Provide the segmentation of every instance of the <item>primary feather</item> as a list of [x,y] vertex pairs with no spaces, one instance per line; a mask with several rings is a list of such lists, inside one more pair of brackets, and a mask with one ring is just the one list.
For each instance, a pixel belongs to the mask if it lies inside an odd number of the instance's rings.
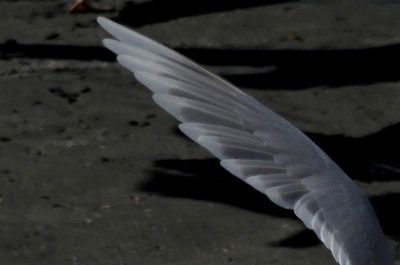
[[293,210],[309,229],[313,229],[321,241],[331,250],[336,261],[342,265],[394,265],[393,261],[378,220],[370,203],[364,194],[331,159],[300,131],[281,117],[231,84],[201,67],[189,59],[166,47],[142,35],[105,18],[98,18],[99,24],[118,40],[105,39],[103,44],[116,54],[119,63],[133,72],[136,78],[153,92],[154,101],[181,122],[179,126],[181,131],[221,160],[221,165],[230,172],[270,198],[273,202],[282,207]]

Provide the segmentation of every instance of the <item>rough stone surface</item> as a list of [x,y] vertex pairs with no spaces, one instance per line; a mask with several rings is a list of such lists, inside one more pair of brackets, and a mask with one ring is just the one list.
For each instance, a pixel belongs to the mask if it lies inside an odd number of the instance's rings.
[[[280,208],[224,171],[210,154],[187,139],[176,128],[177,122],[152,102],[150,92],[135,81],[131,74],[116,64],[112,56],[101,48],[101,40],[108,35],[94,22],[98,13],[68,14],[66,10],[73,0],[0,1],[0,263],[12,265],[41,264],[128,264],[154,265],[183,264],[272,264],[287,265],[310,264],[336,264],[329,251],[291,213]],[[179,50],[230,80],[309,134],[369,195],[397,261],[400,262],[400,219],[395,212],[400,202],[400,166],[398,157],[400,128],[400,73],[397,66],[400,58],[400,4],[396,1],[268,1],[246,1],[247,6],[222,6],[214,1],[205,1],[185,6],[184,11],[177,12],[176,1],[104,1],[95,3],[114,5],[116,11],[102,15],[133,25],[139,31]]]

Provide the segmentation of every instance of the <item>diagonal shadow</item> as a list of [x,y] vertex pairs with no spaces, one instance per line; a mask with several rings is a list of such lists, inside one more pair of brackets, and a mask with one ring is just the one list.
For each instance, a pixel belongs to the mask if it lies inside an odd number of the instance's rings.
[[[400,81],[400,76],[397,69],[392,63],[400,60],[400,44],[355,50],[253,50],[232,49],[228,50],[218,49],[185,48],[176,50],[200,63],[208,65],[235,66],[274,66],[276,70],[263,73],[253,73],[224,75],[224,77],[237,86],[246,88],[295,89],[302,89],[317,86],[328,86],[333,87],[349,85],[396,81]],[[97,46],[51,45],[39,44],[20,44],[15,41],[11,40],[0,45],[0,59],[23,58],[43,58],[77,60],[92,60],[115,61],[115,56],[104,48]]]
[[87,46],[71,45],[49,44],[21,44],[14,40],[9,40],[0,45],[0,60],[9,60],[15,58],[24,58],[47,59],[59,59],[70,60],[91,61],[95,60],[108,61],[115,61],[115,55],[104,47],[98,46]]
[[[312,133],[305,133],[309,137],[343,169],[351,178],[365,182],[380,181],[400,181],[400,161],[396,154],[400,148],[400,141],[397,140],[400,133],[400,122],[386,127],[375,133],[361,137],[351,137],[340,135],[328,135]],[[185,138],[187,138],[178,128],[174,128],[173,133]]]
[[220,1],[206,0],[198,1],[176,0],[155,0],[142,3],[136,3],[133,1],[128,1],[120,11],[117,17],[115,20],[119,22],[134,26],[142,26],[146,24],[151,24],[168,21],[179,18],[204,14],[234,10],[235,9],[241,9],[289,2],[293,2],[298,0],[245,0],[247,1],[240,0]]
[[199,160],[193,159],[187,160],[158,160],[154,162],[154,168],[148,171],[152,177],[150,181],[142,184],[141,189],[148,192],[154,192],[173,197],[187,197],[210,201],[220,202],[257,212],[284,217],[293,217],[291,212],[276,206],[263,195],[233,176],[221,167],[218,159],[203,159]]
[[383,195],[370,198],[371,202],[378,217],[383,231],[385,234],[391,236],[395,240],[400,242],[400,216],[397,214],[400,203],[400,192],[398,193],[391,193]]
[[376,133],[362,137],[355,138],[338,135],[328,136],[320,134],[307,134],[310,138],[328,154],[351,178],[366,182],[377,181],[400,180],[400,161],[396,154],[400,148],[400,142],[398,138],[400,134],[400,122],[389,126]]
[[[237,178],[231,175],[219,165],[219,159],[209,159],[199,160],[191,159],[189,160],[158,160],[154,162],[154,168],[148,172],[152,176],[150,181],[142,184],[141,189],[146,192],[157,193],[165,196],[191,198],[222,203],[235,206],[240,208],[273,216],[296,219],[293,211],[284,209],[274,204],[263,194],[255,190]],[[299,248],[309,247],[320,244],[319,240],[312,230],[303,229],[303,230],[269,245],[279,247],[279,246]]]
[[268,244],[269,246],[274,247],[279,247],[300,248],[305,248],[315,246],[321,244],[322,244],[315,233],[311,230],[305,228],[292,234],[287,237],[272,243]]
[[323,86],[336,87],[348,85],[365,84],[363,85],[381,82],[400,81],[400,76],[398,70],[390,62],[394,62],[400,59],[400,44],[394,44],[380,47],[360,49],[320,50],[223,50],[179,49],[179,51],[196,61],[200,62],[207,65],[246,65],[258,67],[263,66],[274,66],[277,70],[258,73],[237,74],[223,75],[226,79],[239,87],[261,89],[259,88],[292,89],[306,88],[316,86]]
[[[277,206],[270,201],[265,196],[231,175],[220,166],[218,159],[191,160],[159,160],[154,162],[154,168],[149,171],[151,177],[150,181],[142,184],[141,189],[148,192],[153,192],[174,197],[183,197],[220,202],[248,210],[281,217],[295,218],[292,211],[285,210]],[[391,150],[398,150],[399,146],[395,144],[400,128],[400,123],[390,126],[375,134],[359,138],[349,138],[336,136],[310,135],[339,165],[353,177],[363,181],[380,181],[395,180],[400,181],[400,174],[383,168],[379,171],[371,170],[371,163],[377,164],[381,163],[390,164],[394,167],[400,168],[399,161],[392,154]],[[397,209],[400,202],[400,193],[393,193],[370,198],[385,233],[400,242],[400,217],[394,214],[394,209]],[[271,245],[301,248],[316,245],[319,241],[313,232],[304,229]]]

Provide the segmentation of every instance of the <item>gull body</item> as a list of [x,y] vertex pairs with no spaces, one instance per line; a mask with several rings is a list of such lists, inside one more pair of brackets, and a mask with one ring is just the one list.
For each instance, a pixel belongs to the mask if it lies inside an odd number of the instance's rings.
[[307,228],[314,230],[319,239],[330,249],[336,261],[341,265],[394,265],[394,262],[375,213],[367,197],[343,171],[316,145],[304,134],[280,116],[269,109],[231,84],[198,65],[189,59],[166,47],[138,33],[105,18],[98,18],[98,23],[116,39],[105,39],[103,43],[109,49],[115,53],[120,64],[134,73],[136,79],[152,91],[154,101],[181,122],[179,129],[190,138],[207,149],[221,161],[221,165],[231,173],[264,194],[275,203],[284,208],[293,210]]

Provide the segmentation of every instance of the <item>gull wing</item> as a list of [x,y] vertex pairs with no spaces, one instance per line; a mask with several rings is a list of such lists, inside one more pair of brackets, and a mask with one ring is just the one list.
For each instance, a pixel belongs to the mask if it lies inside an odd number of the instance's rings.
[[105,18],[98,18],[99,24],[118,40],[105,39],[103,43],[109,49],[115,53],[120,64],[134,73],[136,79],[152,91],[154,101],[182,123],[178,126],[181,131],[221,160],[221,165],[231,173],[267,196],[276,204],[287,209],[292,209],[309,229],[313,229],[321,241],[331,250],[336,261],[342,265],[390,265],[394,264],[378,220],[370,203],[365,195],[329,157],[304,134],[281,117],[231,84],[176,52],[142,35]]

